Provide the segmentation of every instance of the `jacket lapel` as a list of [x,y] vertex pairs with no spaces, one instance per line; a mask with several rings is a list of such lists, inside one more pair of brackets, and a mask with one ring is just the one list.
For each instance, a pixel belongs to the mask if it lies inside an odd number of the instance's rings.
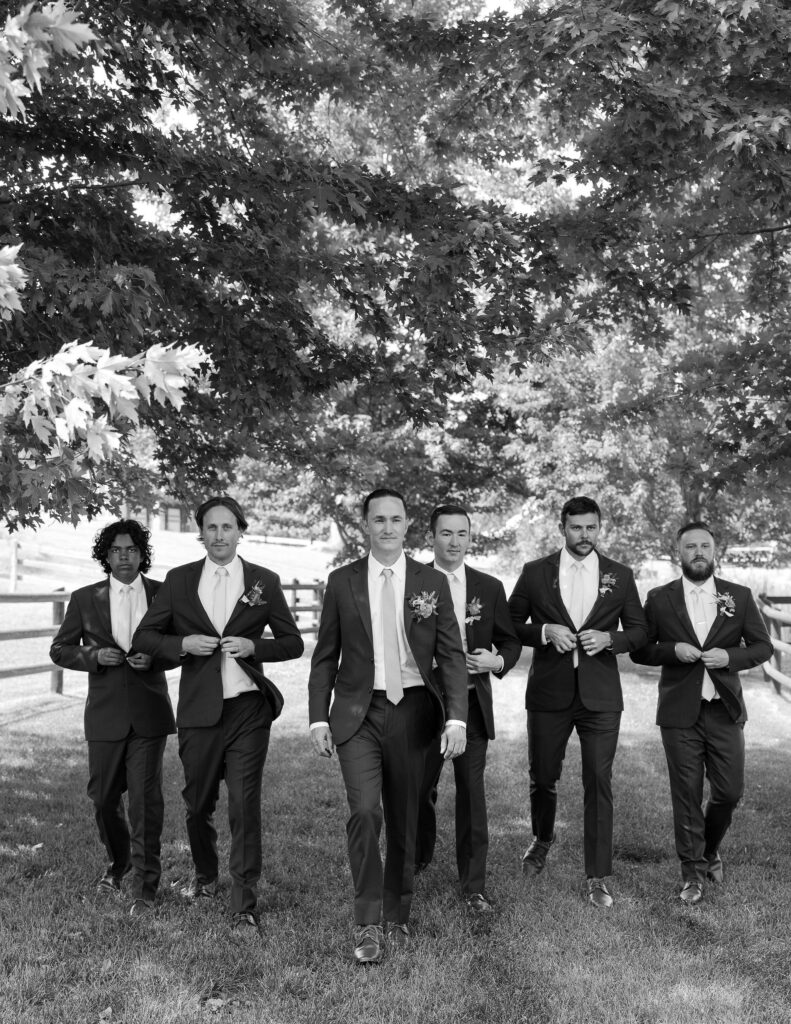
[[545,591],[550,597],[550,603],[554,605],[557,611],[557,621],[564,623],[576,634],[577,628],[572,621],[568,610],[561,596],[559,579],[560,550],[547,557],[544,564],[545,584]]
[[[602,593],[601,584],[601,580],[602,576],[608,574],[613,564],[611,560],[597,551],[598,559],[598,577],[596,581],[596,597],[588,615],[587,615],[581,628],[585,628],[594,615],[597,611],[600,605],[607,595]],[[616,586],[621,582],[617,581]]]
[[[232,609],[223,632],[229,635],[235,635],[231,627],[237,618],[245,612],[250,610],[250,606],[242,601],[243,596],[251,589],[255,582],[256,576],[252,566],[240,557],[240,561],[243,568],[243,589],[242,594]],[[268,600],[264,594],[264,601]]]
[[[720,605],[715,608],[715,616],[705,641],[706,646],[711,646],[714,638],[721,628],[725,625],[725,621],[728,617],[721,613]],[[725,582],[714,577],[715,590],[718,595],[724,592],[726,586]]]
[[96,585],[93,596],[94,604],[96,609],[98,620],[104,630],[109,638],[113,638],[112,629],[110,605],[110,586],[109,579]]
[[368,559],[364,557],[351,565],[350,587],[364,628],[372,649],[373,647],[371,612],[368,588]]
[[209,610],[205,608],[200,598],[198,591],[205,560],[188,564],[185,568],[185,587],[186,599],[192,609],[195,616],[202,621],[207,635],[217,634],[217,630],[212,623]]
[[682,579],[678,578],[669,585],[668,594],[670,604],[685,630],[687,631],[693,643],[697,646],[699,642],[694,627],[687,610]]

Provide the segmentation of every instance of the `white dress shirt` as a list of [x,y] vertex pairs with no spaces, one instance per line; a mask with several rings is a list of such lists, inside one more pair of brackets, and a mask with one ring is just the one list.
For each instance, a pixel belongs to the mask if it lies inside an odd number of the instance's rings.
[[[128,654],[128,646],[132,636],[147,610],[146,592],[139,572],[131,584],[121,583],[112,573],[109,577],[110,591],[110,606],[111,626],[113,638],[121,649]],[[128,638],[124,637],[121,625],[122,611],[122,593],[128,586],[130,590],[129,596],[131,607],[131,627]]]
[[384,580],[383,569],[388,568],[392,570],[391,581],[394,595],[402,685],[405,690],[411,687],[424,685],[422,677],[413,656],[407,640],[404,622],[404,606],[406,578],[406,558],[402,551],[398,560],[391,566],[384,566],[370,553],[368,557],[368,590],[371,618],[374,655],[374,690],[386,691],[383,630],[382,621],[382,591]]
[[[599,583],[599,560],[597,552],[593,550],[582,560],[575,560],[564,545],[560,555],[559,574],[559,585],[561,597],[567,609],[571,609],[571,597],[573,573],[580,572],[583,585],[583,594],[582,603],[583,607],[582,622],[578,624],[578,629],[588,616],[594,605],[598,595]],[[577,565],[579,569],[573,569],[572,565]]]
[[[244,593],[244,571],[240,557],[236,554],[231,562],[222,567],[206,556],[198,587],[198,596],[211,621],[214,614],[214,597],[217,584],[217,568],[224,568],[228,572],[226,596],[226,610],[225,623],[215,624],[221,636],[234,608]],[[222,653],[221,658],[221,674],[223,690],[223,699],[229,699],[242,693],[254,691],[258,689],[234,658]]]
[[[682,582],[686,607],[701,649],[716,618],[718,610],[716,602],[716,586],[712,576],[701,583],[695,583],[682,574]],[[704,670],[701,699],[709,701],[719,698],[708,670]],[[699,592],[699,598],[694,592]]]

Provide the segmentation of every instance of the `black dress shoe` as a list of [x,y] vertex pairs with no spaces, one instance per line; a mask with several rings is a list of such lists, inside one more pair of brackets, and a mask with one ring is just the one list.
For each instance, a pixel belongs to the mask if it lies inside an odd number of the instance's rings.
[[544,868],[549,850],[555,840],[554,835],[551,840],[547,842],[534,838],[524,855],[522,861],[522,867],[523,873],[530,875],[539,875]]
[[724,880],[724,873],[722,860],[717,852],[712,856],[707,858],[708,864],[706,874],[707,879],[716,883],[722,884]]
[[153,913],[154,907],[153,903],[142,898],[137,898],[132,903],[128,914],[132,917],[144,917]]
[[600,878],[591,877],[587,879],[587,896],[588,902],[600,909],[608,909],[612,907],[613,903],[613,899],[604,880]]
[[385,930],[387,942],[395,948],[405,948],[409,943],[409,932],[408,925],[403,923],[388,922]]
[[254,940],[259,938],[261,933],[260,926],[256,915],[251,912],[238,912],[233,914],[231,929],[234,938],[245,940]]
[[381,961],[384,950],[384,938],[382,926],[376,924],[360,925],[355,928],[354,937],[355,944],[353,955],[356,962],[360,964],[375,964]]
[[414,868],[414,874],[417,875],[427,870],[430,865],[431,861],[421,861],[415,863]]
[[678,897],[687,905],[694,905],[699,904],[703,896],[703,887],[701,883],[696,881],[685,882]]
[[131,869],[129,865],[120,875],[113,873],[112,869],[108,868],[100,879],[97,884],[97,893],[101,895],[107,895],[118,896],[121,891],[121,886],[122,880]]
[[494,913],[494,907],[482,893],[474,893],[465,896],[465,902],[468,909],[474,914],[478,916],[484,916]]
[[194,880],[180,890],[182,896],[190,901],[194,901],[202,899],[213,899],[216,895],[216,881],[210,882],[202,882]]

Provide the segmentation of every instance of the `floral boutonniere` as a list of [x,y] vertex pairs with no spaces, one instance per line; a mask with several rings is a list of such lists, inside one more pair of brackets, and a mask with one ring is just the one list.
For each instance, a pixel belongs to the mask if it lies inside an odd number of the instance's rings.
[[735,612],[735,602],[733,596],[728,592],[723,593],[717,592],[715,598],[715,602],[719,610],[719,614],[728,617],[732,617]]
[[617,580],[616,576],[610,573],[605,573],[600,576],[599,587],[599,593],[601,597],[612,591],[617,585]]
[[480,620],[483,605],[479,598],[473,597],[470,602],[466,604],[466,611],[467,615],[465,619],[465,624],[471,624]]
[[253,607],[264,605],[266,602],[263,597],[264,583],[259,578],[253,585],[242,597],[241,601]]
[[424,591],[419,594],[413,594],[406,598],[414,621],[424,620],[437,613],[438,594],[433,591],[430,593]]

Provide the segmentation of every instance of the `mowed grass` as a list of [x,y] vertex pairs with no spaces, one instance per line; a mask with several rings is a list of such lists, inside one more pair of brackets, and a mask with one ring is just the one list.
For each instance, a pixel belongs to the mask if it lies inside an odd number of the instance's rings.
[[271,672],[287,696],[286,710],[274,729],[265,775],[263,938],[259,946],[237,945],[228,930],[226,803],[218,809],[224,891],[218,900],[192,908],[177,895],[191,868],[180,793],[182,778],[174,737],[167,745],[163,893],[154,918],[130,919],[127,901],[96,901],[93,887],[105,864],[86,794],[86,749],[81,735],[85,679],[67,672],[64,697],[49,697],[45,676],[3,685],[0,714],[0,1021],[11,1022],[252,1022],[533,1022],[673,1023],[791,1021],[791,882],[789,786],[791,706],[755,673],[745,679],[749,707],[747,792],[723,851],[728,882],[694,909],[681,905],[664,757],[654,721],[655,674],[635,672],[623,661],[627,707],[615,769],[616,819],[613,911],[597,912],[583,901],[579,752],[576,738],[570,744],[560,795],[559,838],[543,876],[530,882],[520,873],[520,859],[529,837],[523,664],[496,688],[499,737],[490,747],[488,782],[491,834],[490,891],[499,913],[483,926],[467,918],[458,895],[453,855],[452,772],[447,770],[440,792],[441,830],[436,862],[417,882],[410,948],[369,969],[351,962],[352,896],[345,844],[346,803],[337,762],[312,755],[306,733],[307,657]]

